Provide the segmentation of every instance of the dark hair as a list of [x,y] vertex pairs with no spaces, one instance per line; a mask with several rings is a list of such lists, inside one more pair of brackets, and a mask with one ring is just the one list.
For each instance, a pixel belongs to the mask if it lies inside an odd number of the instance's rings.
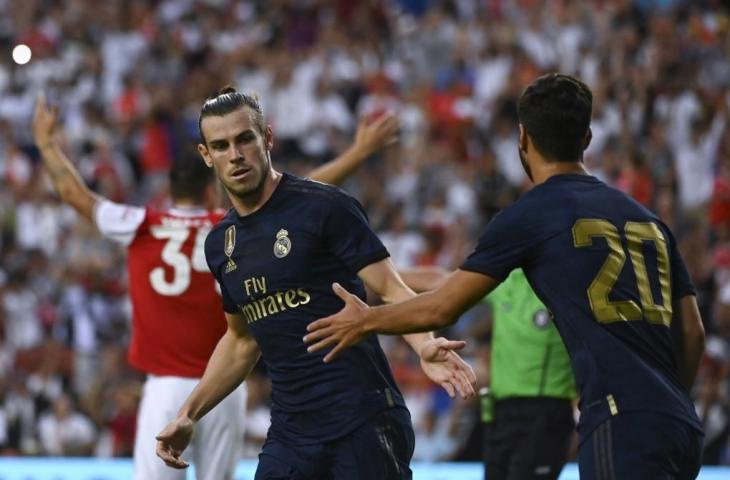
[[265,123],[263,115],[263,111],[256,96],[237,92],[236,89],[230,86],[226,86],[216,95],[208,98],[201,109],[198,124],[201,141],[205,144],[205,138],[202,131],[202,119],[209,116],[222,116],[235,111],[240,108],[247,107],[254,113],[254,123],[262,135],[265,130]]
[[584,83],[574,77],[555,73],[551,73],[540,77],[527,87],[518,100],[518,118],[538,151],[550,160],[569,162],[580,161],[585,147],[585,140],[590,124],[592,104],[592,93]]
[[185,199],[194,201],[202,204],[204,189],[215,179],[212,169],[206,166],[204,161],[199,157],[196,151],[191,150],[183,153],[174,161],[169,173],[170,191],[171,196],[175,200]]

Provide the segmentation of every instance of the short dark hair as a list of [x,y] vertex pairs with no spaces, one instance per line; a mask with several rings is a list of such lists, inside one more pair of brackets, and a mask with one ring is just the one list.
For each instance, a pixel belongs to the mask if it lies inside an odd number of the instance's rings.
[[262,135],[265,130],[265,123],[262,108],[256,96],[239,92],[234,88],[230,86],[226,86],[215,95],[208,98],[201,109],[198,124],[201,141],[205,144],[205,138],[202,129],[202,119],[209,116],[222,116],[237,110],[243,107],[247,107],[254,113],[254,123]]
[[567,75],[552,73],[540,77],[527,87],[518,100],[518,119],[538,151],[549,160],[573,162],[581,160],[585,144],[585,139],[590,126],[592,103],[592,94],[589,88],[577,78]]
[[177,158],[174,161],[169,172],[170,193],[173,200],[179,200],[184,199],[193,201],[202,204],[205,188],[215,179],[212,169],[206,166],[204,161],[200,158],[195,150],[191,150],[184,152]]

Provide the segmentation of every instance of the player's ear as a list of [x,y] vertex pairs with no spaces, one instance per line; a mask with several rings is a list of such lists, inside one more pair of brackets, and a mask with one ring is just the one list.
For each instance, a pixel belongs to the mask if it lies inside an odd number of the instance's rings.
[[520,122],[519,127],[519,142],[518,146],[520,150],[524,153],[527,153],[528,149],[528,145],[529,143],[527,134],[525,128]]
[[585,137],[584,141],[583,150],[586,150],[590,144],[590,143],[592,139],[592,131],[590,127],[589,128]]
[[209,168],[213,166],[213,163],[208,150],[206,146],[203,144],[198,144],[197,147],[199,153],[203,159],[206,164]]
[[274,142],[273,130],[271,126],[267,124],[264,134],[266,150],[270,152],[273,148]]

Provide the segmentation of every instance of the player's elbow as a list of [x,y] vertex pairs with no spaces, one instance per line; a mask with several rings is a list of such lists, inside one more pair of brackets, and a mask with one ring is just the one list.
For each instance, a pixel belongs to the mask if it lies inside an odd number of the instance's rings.
[[59,196],[63,202],[70,206],[85,218],[92,221],[93,212],[97,199],[88,189],[76,186],[70,186],[57,189]]

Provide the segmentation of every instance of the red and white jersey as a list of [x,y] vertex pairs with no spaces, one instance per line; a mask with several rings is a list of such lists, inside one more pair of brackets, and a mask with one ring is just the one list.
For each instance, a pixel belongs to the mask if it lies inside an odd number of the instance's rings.
[[202,208],[173,208],[163,211],[118,204],[104,200],[97,204],[94,214],[96,225],[103,235],[128,246],[129,291],[133,309],[132,337],[127,356],[132,366],[149,374],[200,378],[215,347],[227,328],[220,295],[217,290],[217,284],[207,265],[204,252],[204,241],[209,231],[224,215],[225,211],[209,211]]

